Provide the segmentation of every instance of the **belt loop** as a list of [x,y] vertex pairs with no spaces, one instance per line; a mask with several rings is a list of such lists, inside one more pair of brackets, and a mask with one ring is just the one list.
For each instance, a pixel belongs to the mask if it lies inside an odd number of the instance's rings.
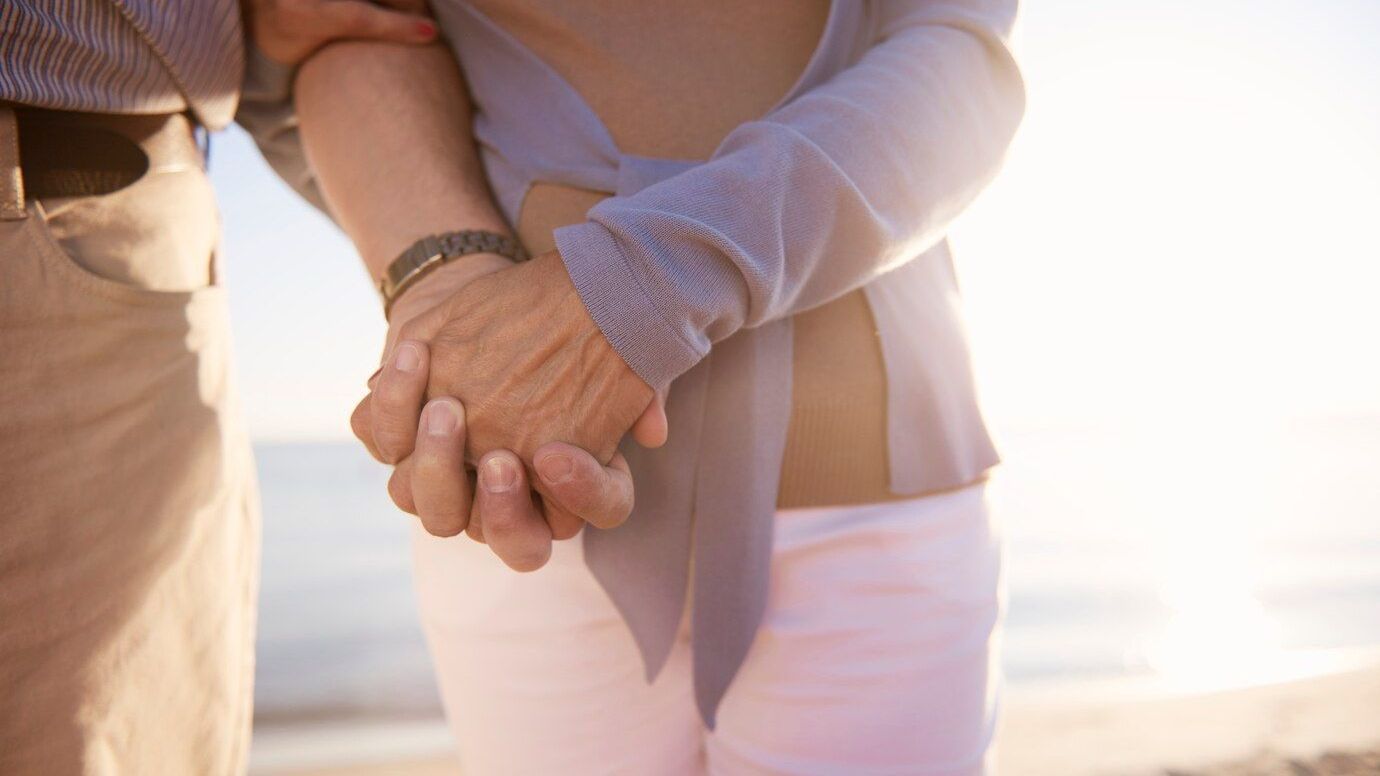
[[25,205],[24,189],[19,150],[18,125],[14,109],[9,105],[0,103],[0,220],[23,220],[28,214]]

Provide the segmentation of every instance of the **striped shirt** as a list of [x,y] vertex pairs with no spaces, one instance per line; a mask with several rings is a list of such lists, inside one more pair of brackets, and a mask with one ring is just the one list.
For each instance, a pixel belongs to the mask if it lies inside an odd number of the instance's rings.
[[192,111],[201,122],[214,129],[228,125],[234,114],[245,64],[239,5],[235,0],[3,0],[0,4],[0,99],[41,107],[94,112],[146,114]]

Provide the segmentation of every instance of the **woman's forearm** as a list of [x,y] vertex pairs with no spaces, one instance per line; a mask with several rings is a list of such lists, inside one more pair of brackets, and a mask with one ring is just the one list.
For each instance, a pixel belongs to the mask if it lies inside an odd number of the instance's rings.
[[390,261],[415,241],[430,234],[461,229],[483,229],[505,234],[511,231],[494,204],[472,140],[470,103],[456,61],[444,45],[408,46],[369,42],[340,42],[324,48],[302,66],[294,88],[304,147],[331,213],[357,247],[373,279],[379,278]]
[[728,134],[710,160],[630,195],[607,198],[587,212],[587,221],[555,230],[555,242],[568,272],[601,330],[617,345],[619,355],[651,385],[667,384],[699,362],[715,344],[740,330],[798,314],[860,288],[939,244],[955,219],[997,172],[1024,110],[1024,87],[1009,47],[1016,0],[913,0],[878,4],[876,39],[858,61],[756,121],[744,123]]

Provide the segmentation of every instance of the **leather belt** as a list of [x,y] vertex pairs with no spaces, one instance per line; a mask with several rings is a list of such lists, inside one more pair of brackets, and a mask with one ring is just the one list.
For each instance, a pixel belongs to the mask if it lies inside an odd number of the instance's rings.
[[19,170],[18,190],[27,198],[81,197],[108,194],[134,183],[150,171],[204,166],[204,154],[196,142],[195,123],[184,114],[140,115],[113,115],[50,110],[12,104],[16,138],[0,138],[0,146],[7,146],[17,154]]

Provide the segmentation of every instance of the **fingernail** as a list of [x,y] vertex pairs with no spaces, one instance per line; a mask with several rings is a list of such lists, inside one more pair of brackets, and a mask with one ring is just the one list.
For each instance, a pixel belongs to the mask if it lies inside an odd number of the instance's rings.
[[560,454],[553,454],[545,457],[540,461],[535,463],[537,470],[545,483],[555,485],[565,483],[572,478],[574,470],[573,460],[569,456]]
[[500,493],[510,491],[516,485],[517,473],[515,467],[506,458],[494,457],[484,463],[481,472],[481,483],[485,490],[492,493]]
[[425,38],[432,38],[436,33],[436,27],[430,21],[420,21],[416,23],[416,30],[418,35]]
[[449,436],[457,426],[458,418],[455,408],[445,401],[437,401],[429,405],[427,409],[427,425],[428,433],[433,436]]
[[405,343],[398,346],[394,364],[396,369],[402,372],[410,373],[416,370],[420,364],[420,355],[415,347],[410,344]]

